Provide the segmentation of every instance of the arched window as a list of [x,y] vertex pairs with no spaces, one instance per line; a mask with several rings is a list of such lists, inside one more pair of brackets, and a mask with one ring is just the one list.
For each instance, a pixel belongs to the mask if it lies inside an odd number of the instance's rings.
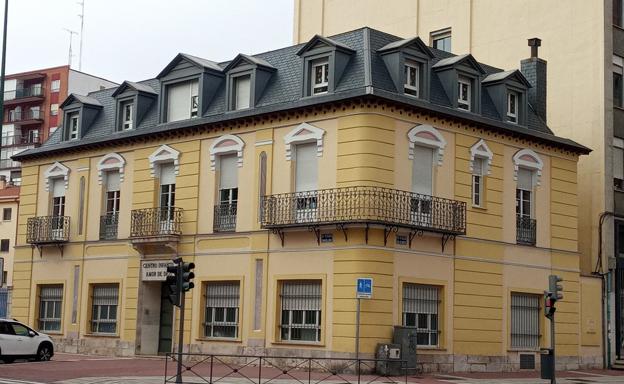
[[485,198],[485,185],[484,180],[487,175],[489,175],[493,154],[483,139],[481,139],[470,148],[470,168],[472,175],[472,204],[477,207],[483,207]]

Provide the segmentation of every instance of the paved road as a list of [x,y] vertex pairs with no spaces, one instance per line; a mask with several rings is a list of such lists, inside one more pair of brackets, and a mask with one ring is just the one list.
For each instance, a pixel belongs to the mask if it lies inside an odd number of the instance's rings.
[[[67,384],[162,384],[165,365],[164,358],[113,358],[79,355],[57,354],[53,361],[41,363],[33,362],[17,362],[13,364],[0,364],[0,384],[40,384],[44,383]],[[539,379],[537,372],[523,372],[510,374],[463,374],[414,376],[408,378],[410,384],[501,384],[506,383],[511,384],[548,383],[548,381]],[[576,372],[560,372],[557,382],[561,384],[624,383],[624,372],[606,371]],[[234,374],[232,369],[225,364],[214,365],[213,378],[223,378],[218,381],[225,384],[248,384],[257,383],[257,367],[247,367]],[[274,368],[262,368],[262,384],[271,379],[271,384],[308,384],[308,373],[291,371],[286,374]],[[185,383],[207,383],[210,372],[208,365],[201,365],[194,368],[205,379],[189,374],[185,375]],[[347,382],[356,383],[356,377],[352,376],[329,377],[322,384],[341,384]],[[388,383],[388,380],[381,378],[374,383]],[[313,383],[325,376],[312,377]],[[373,377],[364,377],[362,382],[368,382]],[[173,375],[171,369],[168,374]],[[246,374],[250,379],[244,378]]]

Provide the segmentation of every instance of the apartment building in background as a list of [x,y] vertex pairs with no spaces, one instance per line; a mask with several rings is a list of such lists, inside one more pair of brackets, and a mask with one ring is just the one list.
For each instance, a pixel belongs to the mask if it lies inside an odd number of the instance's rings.
[[522,61],[521,68],[504,71],[479,62],[471,55],[455,55],[431,47],[415,36],[402,38],[366,27],[329,37],[315,36],[301,44],[256,55],[239,54],[230,61],[220,63],[180,53],[152,80],[123,82],[119,87],[83,95],[71,94],[61,105],[64,123],[42,146],[15,155],[22,165],[22,181],[14,267],[12,316],[56,337],[59,351],[128,355],[151,355],[173,351],[179,318],[167,298],[166,265],[176,255],[195,263],[195,288],[186,295],[184,349],[194,352],[340,357],[355,356],[356,278],[373,277],[373,298],[362,303],[360,354],[372,358],[377,347],[403,335],[417,345],[417,365],[425,371],[514,370],[539,368],[539,348],[549,345],[551,336],[544,317],[541,295],[551,272],[564,276],[565,298],[558,305],[558,363],[566,369],[602,367],[600,304],[601,279],[580,274],[577,241],[577,161],[591,151],[587,147],[553,134],[545,123],[544,63],[535,57]]
[[0,176],[4,176],[9,183],[19,184],[21,178],[20,163],[10,159],[13,155],[25,150],[39,146],[62,122],[59,106],[71,93],[78,93],[85,94],[89,92],[112,87],[117,85],[116,83],[72,69],[68,65],[7,75],[4,86],[4,115],[2,119],[2,132],[0,146]]
[[591,148],[593,152],[579,160],[578,181],[579,220],[571,222],[579,232],[580,270],[583,275],[598,274],[605,279],[603,328],[610,330],[604,342],[610,362],[624,357],[624,154],[624,90],[622,77],[624,52],[623,6],[621,0],[572,0],[564,3],[533,0],[504,1],[496,0],[399,0],[390,2],[378,0],[295,0],[294,41],[303,43],[315,34],[330,35],[365,26],[377,28],[402,37],[419,36],[427,45],[460,55],[471,54],[489,64],[505,69],[512,69],[524,58],[527,39],[540,38],[539,58],[548,63],[547,86],[538,91],[547,94],[547,109],[544,119],[555,134],[570,138]]

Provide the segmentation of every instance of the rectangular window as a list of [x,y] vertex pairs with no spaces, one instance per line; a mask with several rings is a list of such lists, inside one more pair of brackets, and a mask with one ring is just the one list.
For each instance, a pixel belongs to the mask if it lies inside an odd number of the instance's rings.
[[219,157],[219,199],[217,207],[215,208],[214,225],[214,229],[218,231],[233,231],[236,227],[237,206],[238,196],[238,156],[235,154],[223,155]]
[[206,284],[206,301],[205,316],[204,333],[205,337],[216,338],[238,338],[239,311],[240,291],[240,284],[237,280],[233,282],[210,282]]
[[321,320],[322,298],[322,284],[320,280],[304,280],[302,281],[282,281],[280,289],[281,312],[280,327],[281,340],[286,341],[321,342]]
[[539,335],[540,329],[539,324],[540,316],[539,295],[516,293],[512,293],[511,298],[511,347],[517,349],[539,349]]
[[60,88],[60,80],[52,80],[51,83],[51,92],[59,92]]
[[432,286],[408,283],[403,285],[403,326],[416,328],[417,334],[415,343],[419,346],[434,347],[438,346],[439,326],[439,320],[438,313],[440,288]]
[[10,246],[10,240],[8,239],[1,239],[0,242],[0,252],[9,252]]
[[507,97],[507,118],[509,122],[516,123],[518,122],[518,94],[515,92],[508,92]]
[[624,99],[624,87],[623,83],[624,69],[624,59],[621,57],[613,55],[613,98],[614,106],[622,108]]
[[620,27],[623,27],[624,16],[623,13],[624,12],[623,7],[623,1],[621,0],[613,0],[613,4],[612,2],[613,7],[612,12],[613,20],[613,24]]
[[4,208],[3,211],[3,221],[10,221],[12,218],[12,208]]
[[316,219],[317,215],[317,190],[318,172],[317,143],[312,143],[300,144],[295,146],[295,191],[297,192],[296,205],[296,210],[297,220],[303,222],[312,221]]
[[624,140],[614,137],[613,140],[613,167],[614,187],[619,190],[624,190]]
[[459,77],[458,82],[458,108],[463,109],[469,111],[471,110],[471,97],[472,99],[471,90],[471,80],[467,78],[463,77]]
[[198,81],[196,80],[167,85],[167,122],[183,120],[198,116]]
[[47,332],[51,331],[56,332],[61,331],[61,315],[62,309],[63,289],[63,285],[46,285],[40,286],[39,293],[39,309],[38,328],[40,331]]
[[69,126],[68,129],[69,133],[68,134],[69,140],[74,140],[78,139],[79,131],[79,114],[78,112],[68,113],[68,122]]
[[120,124],[121,130],[128,130],[133,128],[133,101],[125,101],[120,104],[121,113],[120,114]]
[[482,206],[483,190],[484,164],[486,160],[482,158],[475,157],[473,161],[473,173],[472,177],[473,183],[473,198],[472,204],[475,206],[480,207]]
[[431,219],[431,212],[432,206],[431,197],[433,193],[432,189],[433,183],[433,158],[435,152],[433,148],[425,147],[416,145],[414,148],[414,156],[412,164],[412,192],[418,195],[413,195],[410,202],[411,215],[411,219],[414,224],[427,225]]
[[233,83],[234,83],[232,88],[233,92],[232,99],[232,109],[236,110],[248,108],[250,107],[250,101],[251,95],[250,91],[251,83],[251,75],[242,75],[244,76],[233,77]]
[[92,301],[91,324],[90,329],[92,333],[109,334],[115,334],[117,331],[117,315],[119,296],[119,288],[117,284],[97,284],[92,286]]
[[410,61],[406,61],[405,66],[405,76],[404,93],[417,97],[419,96],[420,71],[417,63]]
[[51,116],[57,116],[58,114],[59,104],[51,104],[50,109]]
[[106,172],[106,214],[108,215],[119,214],[120,194],[120,173],[116,171]]
[[533,177],[533,172],[523,168],[519,168],[518,171],[517,183],[516,198],[516,212],[520,217],[532,218],[532,205]]
[[433,32],[431,34],[431,45],[433,48],[448,52],[451,52],[451,32],[450,28],[444,30]]
[[312,95],[327,93],[328,91],[328,76],[329,64],[327,59],[323,59],[312,62],[311,67]]

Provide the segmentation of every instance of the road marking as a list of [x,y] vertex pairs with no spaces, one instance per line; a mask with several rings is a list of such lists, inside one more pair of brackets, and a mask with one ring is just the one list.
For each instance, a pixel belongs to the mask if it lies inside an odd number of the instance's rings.
[[6,379],[0,378],[0,384],[43,384],[45,383],[29,381],[21,380]]

